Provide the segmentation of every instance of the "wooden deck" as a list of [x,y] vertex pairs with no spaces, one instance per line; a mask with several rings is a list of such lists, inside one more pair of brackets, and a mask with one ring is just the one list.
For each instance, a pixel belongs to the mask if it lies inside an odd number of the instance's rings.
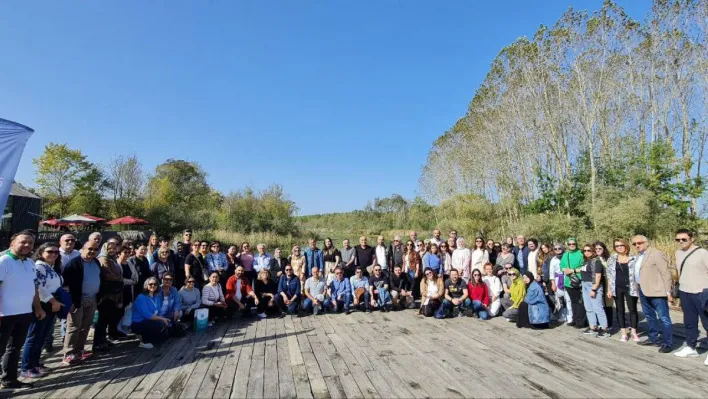
[[416,316],[416,312],[409,310],[404,312],[296,317],[261,320],[233,320],[215,326],[202,334],[190,333],[184,338],[171,340],[160,348],[140,350],[135,342],[124,343],[80,366],[69,368],[60,367],[60,356],[56,352],[44,363],[56,371],[36,381],[34,389],[6,394],[2,397],[72,398],[224,398],[261,397],[307,398],[350,397],[364,398],[491,397],[708,397],[708,366],[703,365],[705,354],[698,359],[681,359],[630,343],[620,343],[617,336],[607,339],[583,336],[573,328],[562,326],[546,331],[521,330],[499,318],[488,321],[466,318],[438,320]]

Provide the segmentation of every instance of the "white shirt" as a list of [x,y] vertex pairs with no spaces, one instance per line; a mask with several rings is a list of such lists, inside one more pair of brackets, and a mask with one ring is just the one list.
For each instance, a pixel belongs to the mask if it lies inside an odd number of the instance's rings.
[[28,258],[21,260],[9,252],[0,257],[0,317],[31,313],[35,293],[37,277],[35,269],[35,264]]
[[458,248],[453,251],[452,258],[452,267],[461,271],[463,275],[467,274],[468,276],[471,262],[471,251],[467,248]]
[[502,284],[500,280],[497,276],[483,276],[483,280],[487,286],[489,299],[491,301],[493,297],[497,297],[498,300],[503,290]]
[[80,251],[79,251],[75,249],[71,251],[73,252],[68,253],[62,248],[60,248],[61,266],[62,272],[70,260],[71,260],[79,256],[80,256]]
[[434,237],[429,240],[431,244],[433,243],[439,246],[443,241],[435,238],[436,237]]
[[[562,274],[560,267],[560,259],[558,256],[554,256],[551,260],[549,264],[549,279],[556,281],[556,275],[561,274]],[[558,285],[557,290],[564,290],[564,286],[559,286]]]
[[635,280],[637,284],[640,284],[640,275],[641,265],[643,262],[644,254],[645,256],[646,251],[642,252],[644,253],[639,253],[636,258],[635,265],[634,263],[635,273]]
[[482,272],[484,267],[484,264],[488,262],[489,258],[488,253],[486,249],[474,249],[471,254],[471,270],[478,269]]
[[528,260],[527,270],[532,272],[532,273],[535,279],[536,278],[538,274],[537,267],[537,259],[538,249],[537,249],[533,251],[529,251]]
[[377,264],[381,266],[383,270],[388,270],[387,260],[386,255],[386,247],[384,246],[377,245],[375,252],[377,263]]

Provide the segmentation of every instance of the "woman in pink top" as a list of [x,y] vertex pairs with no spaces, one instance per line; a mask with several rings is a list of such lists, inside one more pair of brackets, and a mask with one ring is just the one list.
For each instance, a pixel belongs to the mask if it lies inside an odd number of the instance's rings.
[[257,272],[253,271],[254,255],[250,250],[250,245],[247,241],[241,244],[241,252],[239,256],[240,265],[244,267],[244,273],[249,282],[253,283],[253,280],[257,278]]

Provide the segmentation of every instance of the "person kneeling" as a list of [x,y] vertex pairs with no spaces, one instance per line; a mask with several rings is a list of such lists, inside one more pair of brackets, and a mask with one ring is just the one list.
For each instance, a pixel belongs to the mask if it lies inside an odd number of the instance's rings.
[[459,278],[459,272],[455,269],[450,270],[450,278],[446,280],[444,285],[445,289],[444,294],[444,300],[442,305],[445,310],[446,317],[456,317],[460,312],[467,308],[473,307],[468,297],[469,296],[467,287],[462,279]]
[[490,301],[489,297],[487,284],[482,280],[481,273],[478,269],[474,269],[472,273],[472,277],[469,282],[468,285],[469,300],[471,301],[471,307],[466,311],[471,313],[472,316],[476,316],[483,320],[487,320],[489,318],[489,314],[488,310]]
[[154,277],[150,277],[145,281],[144,288],[144,292],[137,297],[132,307],[131,331],[140,336],[140,347],[147,349],[153,348],[153,344],[160,344],[166,341],[169,336],[169,326],[170,320],[164,317],[159,316],[159,312],[162,306],[162,299],[158,292],[158,280]]
[[283,317],[287,314],[293,315],[297,313],[300,301],[301,285],[299,277],[294,274],[293,268],[290,264],[285,267],[285,274],[280,276],[276,300],[281,312],[281,317]]
[[260,302],[249,283],[243,266],[238,266],[235,271],[235,275],[230,277],[227,281],[226,286],[226,294],[225,298],[230,312],[239,311],[243,317],[251,317],[251,306],[257,306]]
[[326,288],[326,282],[320,278],[320,269],[316,266],[311,269],[312,277],[306,280],[305,287],[305,292],[306,298],[303,304],[303,309],[306,314],[311,311],[316,315],[323,314],[326,308],[330,307],[329,299],[326,297],[327,293]]
[[523,277],[523,281],[526,287],[526,293],[524,301],[519,306],[517,321],[517,327],[522,328],[528,328],[541,329],[549,327],[550,319],[550,309],[545,297],[543,288],[534,278],[533,274],[528,270]]
[[356,267],[354,274],[350,279],[350,285],[353,293],[352,300],[353,300],[352,307],[357,310],[361,310],[361,305],[363,304],[367,313],[371,312],[370,307],[370,298],[368,277],[363,276],[363,269],[360,267]]
[[209,278],[209,283],[204,286],[202,290],[202,305],[208,308],[209,314],[209,326],[213,325],[214,321],[225,317],[227,305],[221,286],[219,283],[219,275],[214,271]]
[[444,292],[444,285],[442,277],[438,276],[431,268],[425,268],[425,278],[422,279],[420,285],[420,290],[422,298],[421,301],[421,307],[419,313],[427,317],[431,317],[436,314],[441,307],[441,297]]
[[400,310],[414,306],[414,299],[412,293],[412,286],[409,275],[406,273],[402,273],[402,269],[400,265],[394,267],[392,275],[390,276],[389,283],[390,291],[394,310]]
[[369,281],[370,303],[372,307],[377,307],[384,312],[388,312],[391,308],[392,304],[390,296],[388,292],[388,279],[383,275],[381,266],[377,264],[373,269],[373,275]]
[[519,307],[524,300],[526,292],[526,287],[523,281],[518,276],[518,271],[515,269],[511,269],[506,273],[511,280],[511,285],[509,289],[510,298],[507,300],[503,300],[502,303],[506,309],[502,314],[505,319],[510,322],[516,322],[518,315]]
[[349,308],[351,300],[351,287],[349,279],[345,278],[343,270],[339,265],[334,270],[334,277],[331,282],[328,289],[328,293],[331,299],[331,308],[333,311],[338,313],[344,311],[347,315],[351,313]]
[[254,283],[254,290],[258,300],[257,309],[259,319],[266,319],[268,314],[278,314],[278,307],[275,300],[277,293],[277,284],[271,279],[271,275],[269,269],[263,269],[258,273],[258,278]]

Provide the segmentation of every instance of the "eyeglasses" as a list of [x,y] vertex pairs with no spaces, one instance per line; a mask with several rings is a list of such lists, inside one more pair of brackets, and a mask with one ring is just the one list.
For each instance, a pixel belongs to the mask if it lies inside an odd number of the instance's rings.
[[67,239],[63,241],[67,242],[76,242],[76,240],[74,239]]
[[286,271],[291,271],[294,269],[290,268],[286,268],[285,271],[288,272]]
[[563,249],[559,247],[557,247],[553,249],[556,251],[559,251]]
[[647,241],[641,241],[639,242],[632,242],[632,245],[636,247],[637,246],[645,243]]
[[594,251],[591,249],[584,249],[583,252],[590,252],[590,253]]
[[190,284],[191,284],[195,283],[195,280],[189,280],[185,283]]
[[508,276],[516,276],[516,273],[507,273]]
[[569,245],[567,246],[577,246],[577,243],[571,242],[567,244]]
[[45,252],[49,254],[58,254],[61,253],[57,250],[46,250]]
[[157,284],[155,283],[148,283],[147,285],[148,287],[153,286],[157,286]]
[[91,247],[87,248],[86,247],[87,251],[92,252],[97,252],[98,250],[98,248],[89,248]]
[[676,237],[675,242],[680,243],[688,242],[690,240],[686,238],[677,238]]

